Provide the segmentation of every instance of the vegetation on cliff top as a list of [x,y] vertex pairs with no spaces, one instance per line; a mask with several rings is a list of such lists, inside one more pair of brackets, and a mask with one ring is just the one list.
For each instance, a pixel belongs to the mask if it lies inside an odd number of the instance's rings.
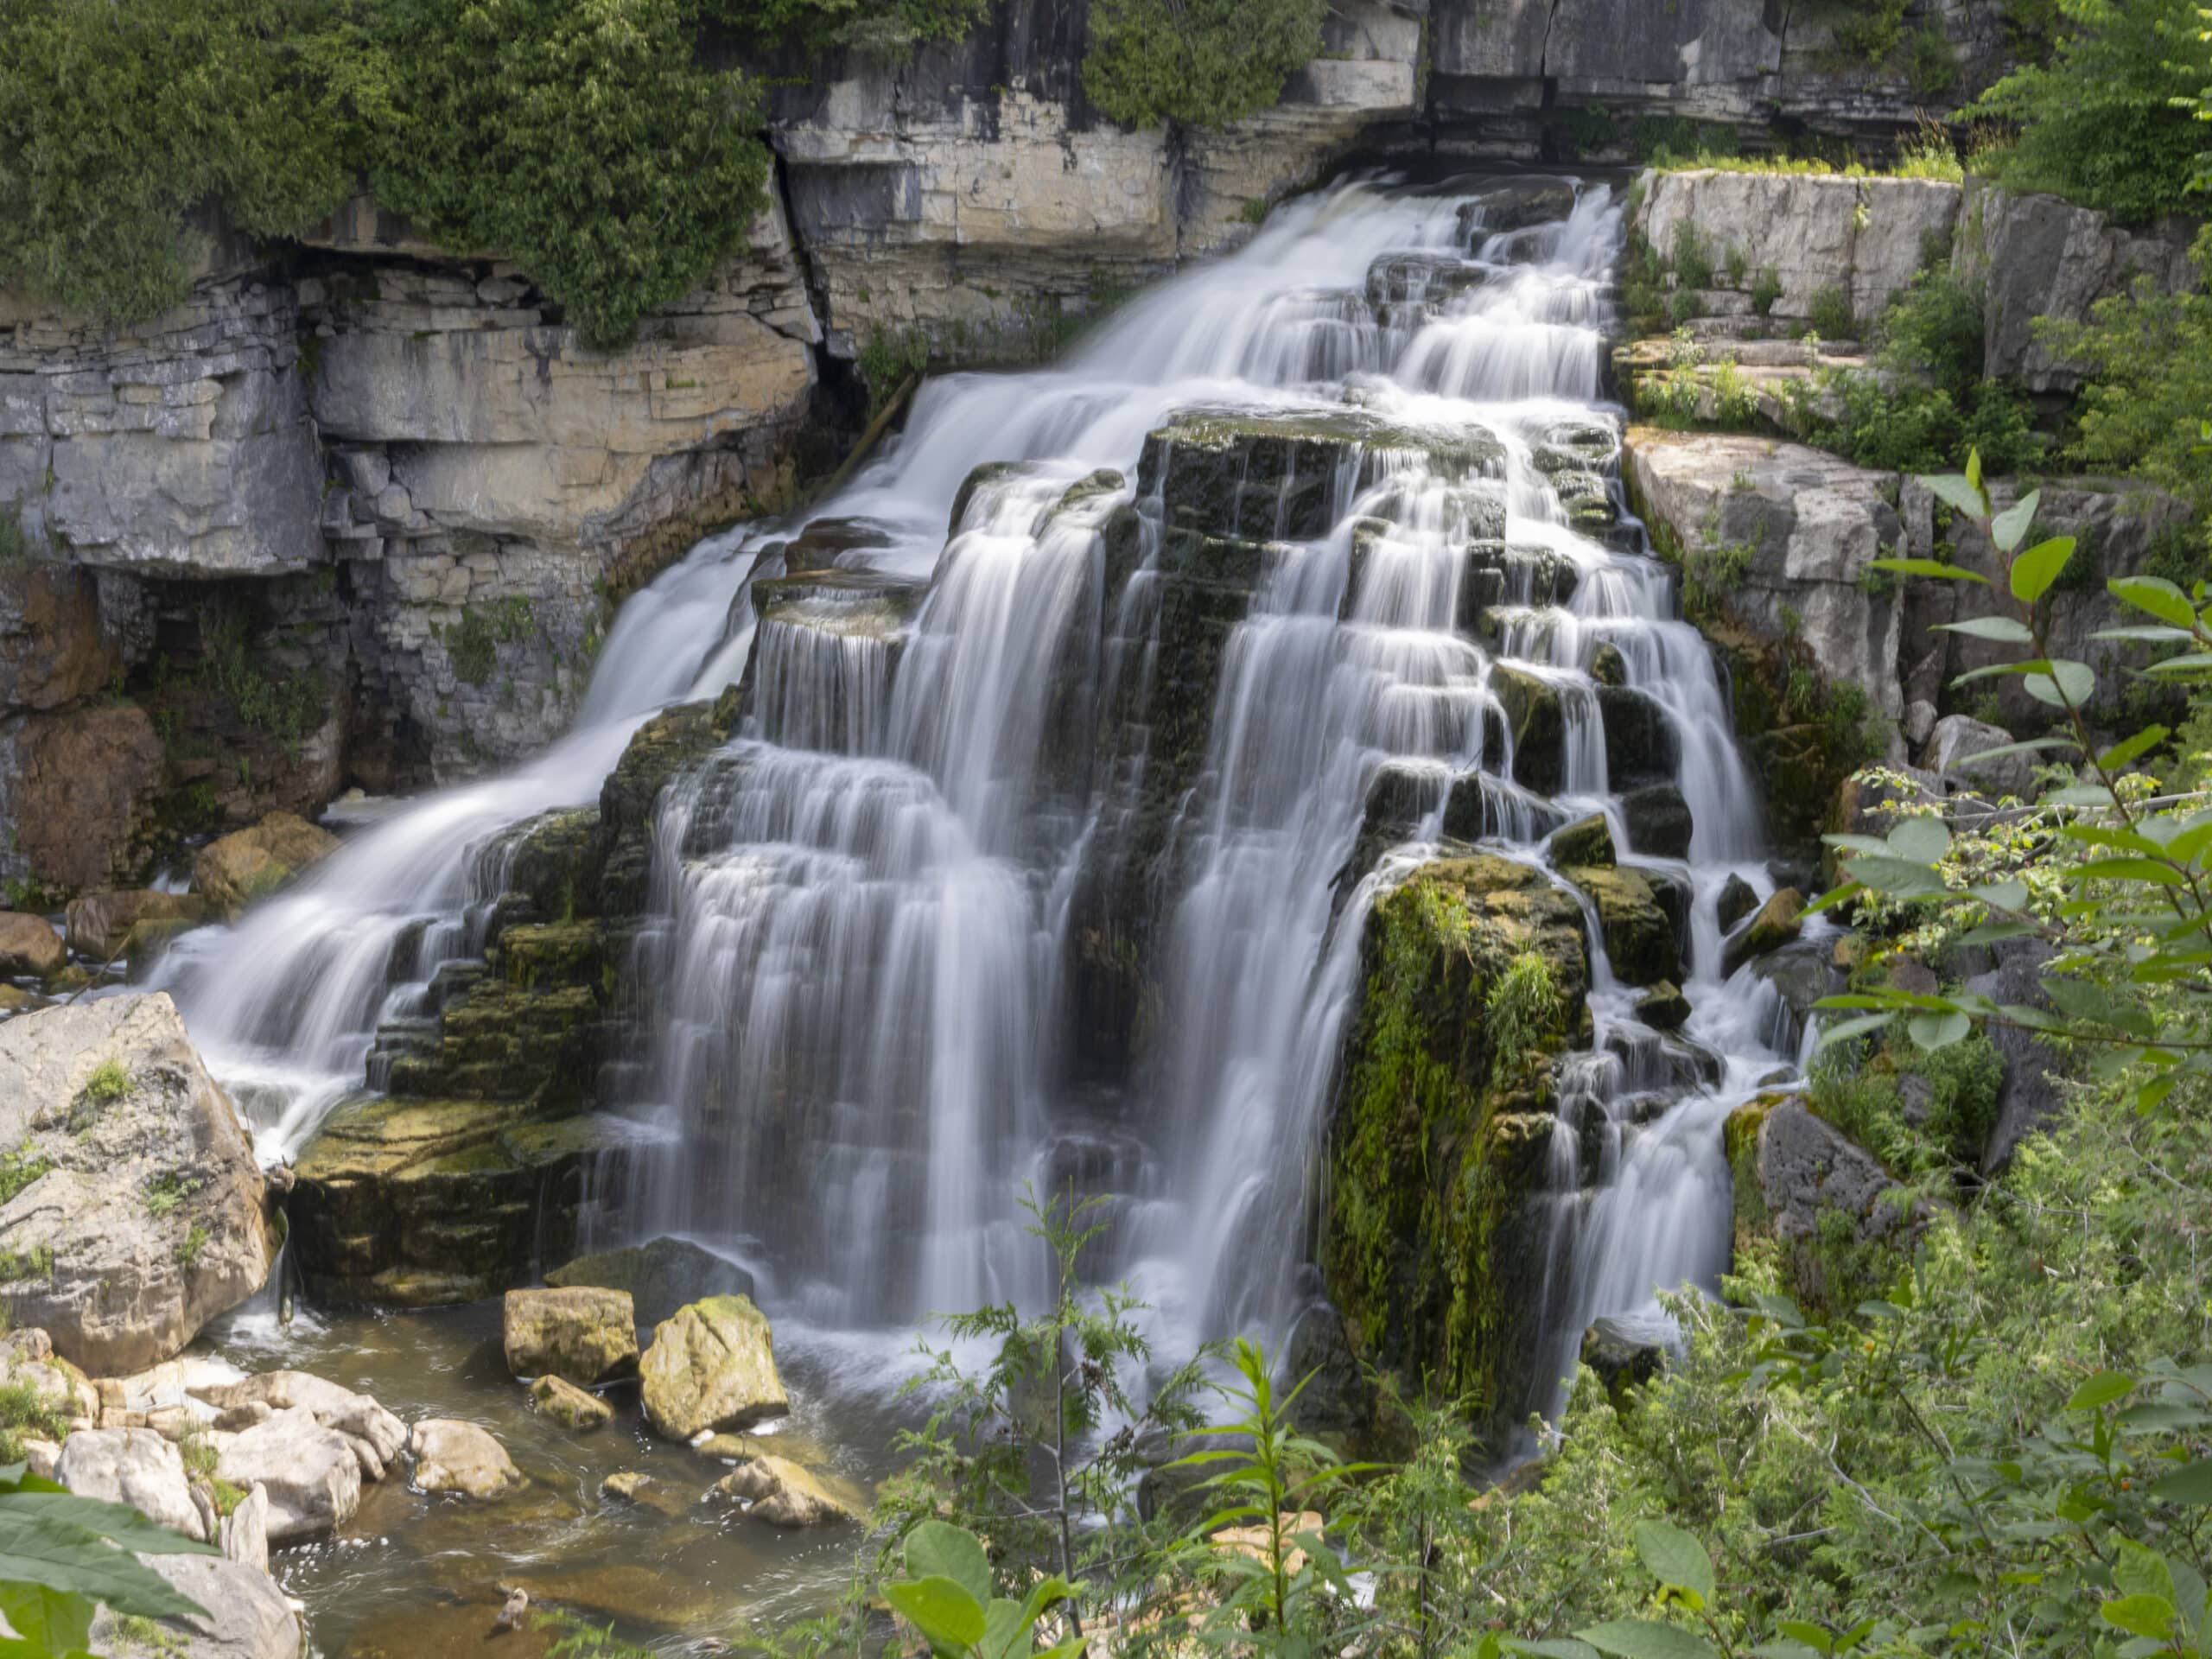
[[1274,105],[1289,75],[1321,52],[1325,0],[1094,0],[1089,14],[1090,41],[1082,68],[1084,89],[1093,105],[1116,120],[1139,125],[1166,120],[1217,127]]

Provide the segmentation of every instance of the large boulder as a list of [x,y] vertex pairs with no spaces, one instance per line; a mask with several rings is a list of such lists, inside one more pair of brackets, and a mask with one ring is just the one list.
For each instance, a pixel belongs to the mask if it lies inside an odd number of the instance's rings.
[[270,1503],[265,1487],[257,1483],[234,1506],[230,1514],[222,1517],[218,1538],[224,1556],[265,1573],[268,1570]]
[[1749,959],[1767,955],[1795,941],[1801,932],[1803,899],[1797,889],[1785,887],[1770,895],[1740,929],[1725,940],[1722,965],[1724,976],[1731,976]]
[[236,916],[250,901],[283,888],[338,848],[337,837],[290,812],[271,812],[252,827],[221,837],[203,847],[194,858],[194,887],[212,909],[226,916]]
[[132,955],[207,918],[205,902],[196,894],[173,893],[150,889],[124,889],[83,895],[70,901],[65,912],[68,947],[101,962]]
[[41,915],[0,911],[0,976],[28,976],[43,979],[54,976],[67,964],[67,950],[61,938]]
[[1761,1096],[1730,1115],[1723,1135],[1733,1174],[1738,1225],[1767,1230],[1782,1243],[1791,1285],[1807,1302],[1829,1312],[1848,1311],[1909,1251],[1926,1220],[1926,1204],[1893,1179],[1879,1162],[1793,1096]]
[[163,1554],[137,1558],[177,1592],[206,1610],[206,1618],[162,1620],[157,1642],[149,1646],[111,1610],[102,1607],[91,1624],[91,1646],[95,1652],[134,1659],[151,1654],[161,1659],[301,1659],[308,1650],[302,1622],[278,1583],[263,1568],[226,1557]]
[[98,1376],[140,1370],[178,1352],[210,1318],[245,1300],[265,1282],[272,1261],[264,1179],[232,1104],[206,1071],[168,996],[158,993],[54,1007],[0,1025],[0,1146],[13,1148],[0,1219],[0,1288],[14,1319],[47,1331],[56,1351]]
[[727,1295],[753,1295],[753,1276],[742,1267],[688,1241],[662,1236],[643,1245],[583,1255],[546,1274],[546,1284],[556,1287],[588,1287],[626,1291],[632,1297],[636,1319],[643,1324],[658,1324],[685,1305],[706,1298]]
[[65,1441],[57,1468],[58,1480],[77,1496],[130,1505],[159,1523],[198,1541],[209,1541],[201,1516],[194,1502],[188,1475],[177,1445],[147,1427],[79,1430]]
[[496,1438],[479,1426],[453,1419],[426,1419],[416,1424],[409,1446],[416,1461],[415,1483],[424,1492],[457,1492],[475,1498],[498,1497],[524,1484],[524,1478]]
[[1942,716],[1933,727],[1923,757],[1927,768],[1943,779],[1955,792],[1972,793],[1993,798],[2007,795],[2032,800],[2034,754],[2018,751],[1986,760],[1978,759],[1995,750],[2009,747],[2016,741],[2010,731],[1962,714]]
[[503,1312],[503,1345],[508,1369],[516,1376],[527,1377],[551,1373],[584,1388],[631,1371],[639,1366],[637,1325],[632,1298],[626,1291],[574,1287],[543,1290],[519,1290],[506,1292]]
[[320,1422],[311,1409],[298,1407],[276,1413],[266,1421],[239,1432],[221,1447],[215,1475],[218,1480],[248,1491],[257,1484],[265,1488],[269,1507],[266,1538],[273,1542],[327,1533],[351,1517],[359,1505],[363,1468],[353,1440]]
[[652,1342],[639,1363],[643,1406],[649,1425],[665,1438],[688,1440],[703,1431],[745,1428],[788,1413],[789,1402],[774,1365],[771,1325],[748,1297],[728,1296],[708,1299],[685,1307],[656,1326]]

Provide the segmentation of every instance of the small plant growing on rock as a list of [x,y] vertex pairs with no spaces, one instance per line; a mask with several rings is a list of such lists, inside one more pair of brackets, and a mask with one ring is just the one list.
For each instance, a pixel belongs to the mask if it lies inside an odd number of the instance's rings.
[[209,1240],[210,1235],[205,1224],[194,1221],[185,1238],[175,1248],[175,1257],[179,1266],[188,1268],[194,1266]]
[[98,1107],[111,1104],[123,1100],[130,1090],[130,1073],[118,1059],[110,1058],[101,1062],[90,1075],[79,1091],[79,1100]]
[[1777,268],[1770,265],[1761,269],[1751,289],[1751,298],[1754,311],[1761,316],[1770,315],[1783,291]]

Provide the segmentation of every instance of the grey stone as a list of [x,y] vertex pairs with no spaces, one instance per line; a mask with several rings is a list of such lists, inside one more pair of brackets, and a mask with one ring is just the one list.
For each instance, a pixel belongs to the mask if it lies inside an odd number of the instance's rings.
[[131,1506],[157,1522],[200,1542],[209,1540],[194,1498],[177,1445],[148,1428],[102,1428],[73,1432],[64,1443],[57,1465],[58,1480],[77,1496]]
[[1945,715],[1934,727],[1923,759],[1926,766],[1943,779],[1953,792],[2033,799],[2032,772],[2034,755],[2022,751],[1999,756],[1983,763],[1975,758],[2014,743],[2013,734],[2005,729],[1963,715]]
[[[2052,1077],[2066,1077],[2069,1071],[2063,1057],[2028,1031],[1993,1027],[1988,1033],[2005,1067],[1994,1122],[1981,1162],[1984,1174],[2001,1173],[2022,1140],[2043,1128],[2056,1116],[2063,1099]],[[2050,1007],[2041,984],[2042,972],[2054,956],[2050,947],[2034,939],[2018,939],[1994,947],[1995,966],[1967,980],[1966,989],[2002,1006]]]
[[[194,1555],[146,1555],[139,1561],[167,1580],[171,1587],[207,1611],[207,1618],[163,1620],[161,1625],[171,1645],[162,1649],[168,1659],[301,1659],[308,1649],[305,1629],[280,1586],[265,1571],[232,1559]],[[103,1606],[90,1630],[92,1648],[103,1654],[133,1654],[142,1651],[120,1632],[116,1614]]]

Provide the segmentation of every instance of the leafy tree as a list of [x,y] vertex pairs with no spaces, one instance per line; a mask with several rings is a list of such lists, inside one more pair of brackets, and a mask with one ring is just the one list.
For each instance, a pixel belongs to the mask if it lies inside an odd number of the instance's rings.
[[2022,67],[1992,87],[1970,111],[2016,124],[2018,139],[1987,159],[2000,181],[2021,189],[2052,191],[2133,222],[2190,210],[2190,190],[2204,138],[2187,105],[2203,91],[2209,75],[2196,0],[2056,0],[2063,28],[2050,61]]
[[1321,52],[1325,0],[1094,0],[1089,14],[1089,38],[1082,68],[1084,92],[1096,107],[1116,121],[1138,126],[1170,120],[1192,125],[1219,127],[1274,105],[1289,75]]

